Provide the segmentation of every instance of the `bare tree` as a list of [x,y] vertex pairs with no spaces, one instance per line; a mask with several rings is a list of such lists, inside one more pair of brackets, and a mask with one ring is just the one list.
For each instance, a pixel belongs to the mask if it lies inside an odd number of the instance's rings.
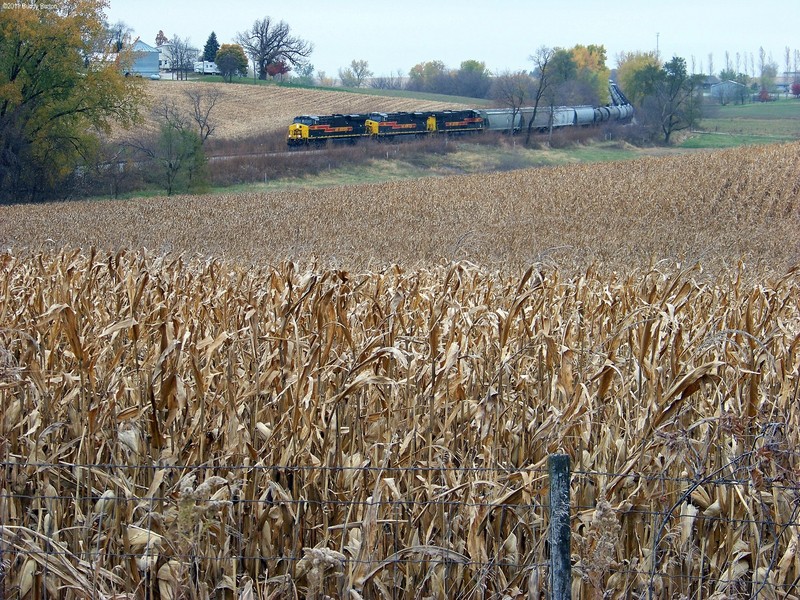
[[192,71],[194,63],[198,56],[199,50],[191,45],[189,38],[181,38],[177,35],[173,35],[172,40],[172,68],[174,73],[176,73],[179,80],[188,78],[188,73]]
[[282,61],[295,66],[302,63],[311,53],[313,49],[313,44],[291,35],[289,25],[282,21],[276,23],[269,16],[256,20],[248,31],[237,33],[236,42],[240,44],[253,62],[259,78],[263,80],[267,78],[266,65]]
[[797,82],[800,75],[798,72],[798,66],[800,63],[800,50],[796,49],[794,50],[793,67],[793,73],[794,81]]
[[[551,75],[550,70],[551,62],[555,54],[556,50],[542,45],[535,53],[528,58],[534,63],[535,72],[534,76],[538,79],[534,93],[534,101],[533,112],[528,124],[525,145],[529,144],[538,109],[542,99],[546,94],[551,83]],[[551,118],[552,116],[552,105],[555,100],[551,97]]]
[[180,110],[174,100],[165,100],[153,109],[153,115],[159,123],[159,134],[155,138],[151,136],[139,137],[129,141],[127,145],[141,154],[145,159],[153,164],[154,168],[149,172],[149,176],[163,186],[168,195],[181,191],[202,191],[206,184],[206,170],[207,162],[198,133],[191,127],[191,118]]
[[395,72],[390,72],[389,76],[382,76],[373,78],[370,84],[372,88],[378,89],[395,90],[402,89],[403,85],[403,73],[400,69]]
[[368,60],[358,60],[354,59],[348,68],[339,70],[339,77],[345,87],[361,87],[366,79],[373,76],[373,72],[369,70]]
[[123,21],[120,20],[113,24],[107,26],[108,45],[111,47],[112,52],[120,52],[124,46],[129,44],[133,30],[130,26]]
[[505,107],[511,109],[511,120],[509,124],[509,133],[513,136],[515,132],[517,117],[523,105],[527,102],[530,97],[533,82],[527,73],[520,71],[518,72],[506,72],[495,77],[490,93],[491,97],[498,101]]
[[118,21],[112,25],[104,20],[102,28],[92,30],[87,28],[85,42],[79,49],[79,53],[84,63],[84,67],[88,68],[90,64],[96,57],[117,54],[124,56],[123,63],[132,59],[132,37],[133,29],[123,21]]
[[96,190],[108,191],[114,198],[118,197],[125,187],[134,185],[136,170],[130,161],[131,155],[131,147],[126,143],[121,144],[117,141],[111,142],[106,139],[100,139],[96,162],[90,165],[92,179]]
[[201,145],[214,132],[216,125],[212,124],[210,120],[211,113],[222,95],[218,89],[214,88],[204,89],[209,86],[205,86],[202,88],[196,88],[185,91],[192,105],[192,118],[198,126],[198,132]]

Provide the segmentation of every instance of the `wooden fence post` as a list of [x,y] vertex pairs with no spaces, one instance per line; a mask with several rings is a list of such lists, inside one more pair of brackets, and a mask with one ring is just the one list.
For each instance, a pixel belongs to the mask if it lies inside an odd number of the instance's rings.
[[548,456],[548,463],[550,490],[549,496],[550,502],[550,578],[551,600],[571,600],[570,503],[570,463],[568,455],[558,454]]

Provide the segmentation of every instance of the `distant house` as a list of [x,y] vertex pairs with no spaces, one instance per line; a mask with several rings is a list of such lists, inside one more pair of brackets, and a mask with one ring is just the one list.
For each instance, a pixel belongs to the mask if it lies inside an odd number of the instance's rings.
[[126,69],[125,75],[135,75],[144,77],[159,76],[159,58],[160,54],[157,49],[137,39],[132,45],[133,59],[130,69]]
[[173,44],[170,42],[166,42],[156,47],[156,49],[159,53],[159,67],[161,71],[171,71],[173,68]]

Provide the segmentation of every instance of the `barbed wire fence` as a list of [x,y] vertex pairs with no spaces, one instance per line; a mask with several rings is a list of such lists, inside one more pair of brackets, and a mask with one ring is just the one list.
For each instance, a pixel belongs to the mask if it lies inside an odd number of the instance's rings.
[[[363,464],[355,466],[84,464],[11,460],[0,463],[4,476],[0,507],[0,600],[17,598],[86,597],[200,598],[205,597],[386,597],[499,598],[525,594],[530,598],[571,597],[602,598],[793,598],[799,595],[800,488],[787,476],[767,478],[754,465],[770,458],[764,448],[742,453],[713,472],[684,478],[634,472],[568,471],[567,506],[554,506],[549,492],[553,475],[543,468],[394,466]],[[636,500],[642,482],[656,483],[664,489],[662,497]],[[549,535],[559,515],[574,535],[555,541]],[[607,491],[626,486],[625,500],[614,506],[604,497]],[[566,553],[568,564],[553,569],[553,557]],[[87,483],[90,476],[108,484],[105,491]],[[360,498],[354,489],[369,489],[370,495]],[[567,580],[553,580],[556,570]]]

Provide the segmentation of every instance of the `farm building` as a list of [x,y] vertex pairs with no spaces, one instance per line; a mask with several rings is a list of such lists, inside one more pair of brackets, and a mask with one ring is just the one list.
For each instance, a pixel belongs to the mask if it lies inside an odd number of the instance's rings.
[[133,44],[132,49],[134,57],[130,70],[126,70],[126,75],[131,74],[146,77],[154,76],[159,74],[159,60],[160,54],[157,49],[137,39]]
[[732,80],[718,82],[710,87],[710,93],[711,97],[717,100],[724,105],[731,102],[738,103],[743,103],[747,100],[749,93],[747,86]]

